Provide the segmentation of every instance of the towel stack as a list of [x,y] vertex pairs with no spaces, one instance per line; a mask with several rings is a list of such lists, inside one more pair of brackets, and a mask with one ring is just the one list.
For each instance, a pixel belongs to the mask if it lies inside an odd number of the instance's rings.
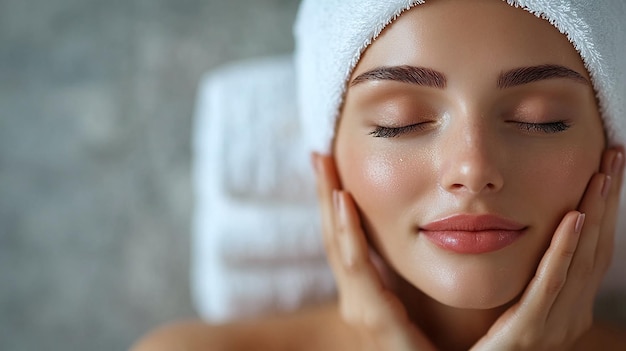
[[217,70],[204,77],[200,87],[194,129],[194,175],[196,196],[193,233],[192,291],[198,312],[205,320],[222,321],[279,311],[290,310],[311,302],[323,300],[335,295],[332,275],[326,263],[320,232],[320,224],[309,153],[301,139],[301,133],[296,111],[294,70],[291,55],[237,63]]

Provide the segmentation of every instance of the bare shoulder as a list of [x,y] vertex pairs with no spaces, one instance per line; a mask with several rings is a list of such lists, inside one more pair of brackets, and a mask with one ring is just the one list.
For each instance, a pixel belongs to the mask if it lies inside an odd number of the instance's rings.
[[574,349],[575,350],[626,350],[626,329],[624,326],[620,326],[603,322],[596,322],[592,327],[579,341]]
[[222,325],[211,325],[198,320],[177,322],[159,328],[149,333],[137,342],[130,350],[135,351],[167,351],[183,350],[188,351],[199,350],[222,351],[257,350],[338,350],[354,349],[355,338],[351,330],[343,323],[339,317],[335,304],[305,309],[294,313]]

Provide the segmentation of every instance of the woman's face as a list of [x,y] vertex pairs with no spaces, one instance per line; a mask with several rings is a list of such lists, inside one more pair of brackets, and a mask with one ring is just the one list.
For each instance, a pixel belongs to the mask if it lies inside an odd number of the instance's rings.
[[523,291],[548,245],[555,229],[566,212],[576,208],[593,173],[597,171],[604,146],[603,128],[588,75],[579,56],[568,40],[546,21],[497,0],[465,1],[435,0],[406,11],[369,46],[352,75],[337,129],[334,153],[343,187],[351,193],[361,212],[364,227],[372,243],[392,268],[413,285],[442,303],[461,308],[493,308],[511,301]]

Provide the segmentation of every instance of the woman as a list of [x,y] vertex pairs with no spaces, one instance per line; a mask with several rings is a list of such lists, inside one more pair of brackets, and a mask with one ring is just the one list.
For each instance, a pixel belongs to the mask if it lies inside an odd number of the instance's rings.
[[[341,64],[324,72],[303,72],[303,115],[317,152],[312,156],[317,178],[326,249],[339,289],[339,302],[289,315],[212,328],[201,323],[183,323],[156,331],[136,347],[140,350],[183,349],[248,350],[393,350],[626,349],[625,333],[593,321],[593,301],[610,261],[625,155],[611,126],[610,108],[589,55],[586,62],[568,39],[546,20],[498,0],[435,0],[422,4],[414,3],[382,17],[386,24],[356,51],[341,53],[350,37],[326,38],[306,44],[306,12],[319,5],[320,13],[333,10],[313,1],[304,3],[300,20],[300,40],[305,41],[301,54],[315,61],[322,50],[337,52]],[[354,17],[380,9],[354,6]],[[328,40],[328,48],[315,46]]]

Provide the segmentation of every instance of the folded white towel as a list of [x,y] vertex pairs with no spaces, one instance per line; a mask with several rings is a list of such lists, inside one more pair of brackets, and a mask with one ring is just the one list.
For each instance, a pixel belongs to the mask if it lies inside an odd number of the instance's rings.
[[218,264],[206,267],[212,269],[205,273],[211,275],[211,279],[206,279],[198,282],[195,292],[207,292],[203,297],[195,296],[196,308],[204,320],[212,322],[225,322],[244,318],[267,315],[279,312],[291,311],[312,304],[324,301],[334,294],[334,284],[327,279],[328,267],[324,265],[314,266],[310,265],[302,266],[283,265],[272,269],[254,269],[253,267],[224,269]]
[[[240,197],[260,201],[265,205],[269,202],[285,202],[307,204],[316,204],[315,190],[310,187],[314,180],[311,172],[309,151],[302,142],[295,100],[295,86],[292,59],[291,55],[278,57],[239,62],[216,70],[204,78],[198,99],[197,114],[194,129],[194,149],[202,151],[202,156],[194,166],[198,176],[208,177],[215,183],[204,189],[198,190],[221,192],[210,196]],[[207,158],[214,160],[210,162],[201,162]]]
[[236,63],[216,70],[204,77],[199,91],[194,130],[194,178],[196,195],[192,243],[192,294],[198,313],[206,320],[221,321],[296,308],[311,302],[327,299],[334,295],[334,282],[326,262],[320,232],[320,221],[309,154],[302,140],[295,100],[295,77],[291,55]]

